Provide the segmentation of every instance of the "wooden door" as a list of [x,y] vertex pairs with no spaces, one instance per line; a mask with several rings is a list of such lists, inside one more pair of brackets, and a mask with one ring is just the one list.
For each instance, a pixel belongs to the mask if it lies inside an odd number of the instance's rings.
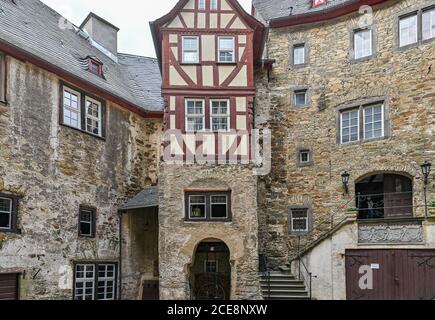
[[[421,250],[346,250],[346,289],[347,299],[352,300],[431,300],[435,299],[435,249]],[[361,288],[360,283],[362,275],[361,268],[368,267],[371,269],[373,278],[372,289]]]
[[18,274],[0,274],[0,300],[17,300],[18,298]]
[[157,280],[148,280],[143,282],[143,289],[142,300],[159,300],[159,281]]
[[411,180],[407,177],[398,175],[389,175],[387,173],[384,177],[384,208],[384,217],[413,216],[413,209],[412,184]]

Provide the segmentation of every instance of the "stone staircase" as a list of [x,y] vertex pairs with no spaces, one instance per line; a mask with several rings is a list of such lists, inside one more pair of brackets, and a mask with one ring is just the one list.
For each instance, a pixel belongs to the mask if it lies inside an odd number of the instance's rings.
[[272,271],[270,274],[270,294],[269,296],[268,278],[267,273],[260,273],[260,282],[263,298],[266,300],[308,300],[310,299],[308,291],[303,280],[297,280],[296,277],[287,272],[277,271]]

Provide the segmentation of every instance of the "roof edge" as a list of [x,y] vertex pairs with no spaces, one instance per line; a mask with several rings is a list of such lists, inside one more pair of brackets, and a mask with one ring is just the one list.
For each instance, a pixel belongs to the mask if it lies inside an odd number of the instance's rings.
[[144,118],[163,118],[163,112],[148,111],[141,107],[128,101],[127,100],[112,93],[106,90],[67,71],[41,58],[37,57],[31,53],[16,46],[0,38],[0,51],[1,51],[19,60],[28,62],[38,67],[54,74],[76,86],[83,88],[92,93],[108,100]]
[[109,22],[105,19],[92,12],[90,12],[83,22],[81,24],[79,28],[82,29],[83,29],[84,25],[92,18],[94,18],[108,25],[117,31],[121,30],[120,29],[111,23]]
[[272,28],[279,28],[300,25],[331,20],[345,15],[353,12],[357,10],[362,6],[366,5],[371,6],[377,5],[391,0],[353,0],[339,5],[321,10],[311,13],[306,13],[292,16],[276,18],[269,21],[269,26]]

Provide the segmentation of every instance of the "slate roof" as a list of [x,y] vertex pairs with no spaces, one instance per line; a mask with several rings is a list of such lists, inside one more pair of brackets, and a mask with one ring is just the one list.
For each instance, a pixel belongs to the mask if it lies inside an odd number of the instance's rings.
[[131,199],[120,209],[125,211],[129,210],[140,209],[145,208],[158,207],[159,203],[159,190],[157,186],[155,186],[147,188]]
[[[77,27],[64,28],[66,19],[39,0],[0,0],[0,41],[7,43],[62,69],[77,78],[89,82],[116,97],[120,98],[133,105],[146,111],[163,111],[163,100],[160,95],[161,77],[156,59],[120,54],[117,63],[91,45],[89,41],[77,34]],[[89,56],[96,57],[103,62],[104,79],[85,70],[81,61]]]
[[252,4],[256,10],[258,18],[263,22],[267,24],[270,20],[285,17],[313,13],[328,9],[332,7],[338,6],[344,3],[349,2],[356,1],[354,0],[327,0],[327,4],[319,6],[315,8],[312,7],[312,0],[253,0]]

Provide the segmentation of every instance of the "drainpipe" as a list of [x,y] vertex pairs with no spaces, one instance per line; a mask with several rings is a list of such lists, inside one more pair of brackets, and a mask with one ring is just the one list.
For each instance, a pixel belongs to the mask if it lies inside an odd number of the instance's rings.
[[122,255],[122,223],[123,213],[125,213],[121,210],[118,211],[119,217],[119,279],[118,284],[119,282],[119,287],[118,292],[119,290],[119,295],[118,300],[122,300]]

